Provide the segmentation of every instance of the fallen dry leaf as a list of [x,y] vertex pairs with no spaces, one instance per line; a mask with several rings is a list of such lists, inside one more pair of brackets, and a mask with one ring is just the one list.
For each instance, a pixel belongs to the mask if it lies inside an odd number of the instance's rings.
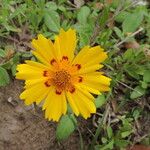
[[104,1],[108,4],[110,4],[114,1],[112,0],[106,0]]
[[97,9],[102,10],[104,6],[104,4],[99,2],[95,3],[95,6],[93,6]]
[[125,48],[130,49],[128,48],[137,49],[140,47],[139,43],[135,42],[137,41],[133,41],[131,42],[127,42],[124,44]]

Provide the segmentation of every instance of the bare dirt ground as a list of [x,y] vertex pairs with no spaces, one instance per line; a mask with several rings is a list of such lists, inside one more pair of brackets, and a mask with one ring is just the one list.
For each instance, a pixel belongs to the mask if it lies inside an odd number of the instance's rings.
[[[55,135],[56,127],[56,123],[44,119],[44,111],[43,113],[39,107],[36,108],[36,109],[32,106],[25,106],[23,101],[19,99],[19,94],[22,92],[23,88],[23,82],[17,81],[16,80],[11,82],[8,86],[0,88],[0,150],[80,150],[79,135],[77,131],[76,131],[66,140],[62,142],[58,142],[56,139]],[[86,120],[79,118],[78,117],[79,128],[83,137],[83,138],[85,149],[87,149],[87,146],[90,142],[91,134],[88,129],[94,133],[95,129],[92,124],[92,120]],[[144,118],[141,120],[142,124],[143,122],[142,127],[139,131],[142,135],[145,133],[149,133],[149,119],[142,117]],[[137,145],[136,149],[134,150],[149,150],[150,148],[148,147],[142,148]],[[136,136],[137,138],[140,136]]]
[[79,148],[79,140],[78,133],[74,132],[67,140],[61,143],[58,142],[55,137],[56,123],[50,122],[44,119],[44,115],[42,111],[39,110],[41,109],[35,110],[32,106],[28,106],[28,107],[23,104],[23,101],[19,100],[19,95],[22,90],[22,83],[17,81],[12,81],[11,84],[6,87],[1,87],[0,90],[0,150],[51,150],[49,149],[58,150],[78,150]]

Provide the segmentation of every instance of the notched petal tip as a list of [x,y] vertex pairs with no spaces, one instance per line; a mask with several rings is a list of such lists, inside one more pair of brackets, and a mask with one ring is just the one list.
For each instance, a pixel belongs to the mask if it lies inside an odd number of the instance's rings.
[[60,120],[61,116],[58,118],[53,117],[49,116],[45,116],[45,120],[46,119],[49,121],[58,122]]
[[38,34],[38,39],[45,39],[45,36],[42,34]]

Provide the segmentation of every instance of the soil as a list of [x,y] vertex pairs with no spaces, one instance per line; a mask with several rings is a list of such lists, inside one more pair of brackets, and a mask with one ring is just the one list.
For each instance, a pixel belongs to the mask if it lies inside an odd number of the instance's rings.
[[79,137],[78,132],[74,132],[67,140],[60,143],[56,140],[55,134],[56,128],[56,123],[52,122],[48,122],[48,121],[44,119],[44,115],[40,108],[36,109],[32,106],[25,106],[22,100],[19,100],[19,94],[21,93],[22,89],[22,82],[16,81],[12,81],[8,86],[0,88],[0,150],[54,150],[76,150],[80,149],[79,146]]
[[[80,150],[80,145],[79,134],[76,130],[67,140],[60,142],[57,141],[55,135],[57,123],[48,121],[44,118],[44,113],[40,107],[34,107],[33,105],[29,106],[25,106],[23,101],[19,99],[19,95],[23,89],[23,82],[18,81],[14,79],[8,86],[0,88],[0,150]],[[95,132],[95,128],[92,123],[92,119],[85,120],[81,118],[78,118],[78,126],[82,135],[84,143],[84,149],[87,149],[88,144],[91,142],[92,134],[90,134]],[[149,133],[149,119],[142,117],[141,124],[142,128],[138,131],[141,136],[146,134],[144,133]],[[140,137],[137,134],[135,138]],[[142,105],[144,108],[143,104]]]

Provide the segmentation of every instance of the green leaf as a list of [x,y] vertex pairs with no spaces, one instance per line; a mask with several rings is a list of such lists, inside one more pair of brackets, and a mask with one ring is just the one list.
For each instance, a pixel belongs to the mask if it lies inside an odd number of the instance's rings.
[[29,58],[32,57],[32,53],[30,52],[26,52],[21,55],[21,56],[25,58]]
[[150,70],[146,70],[144,73],[143,80],[146,82],[150,82]]
[[63,115],[57,127],[56,134],[57,139],[59,140],[63,140],[68,138],[71,133],[75,130],[75,125],[73,121],[68,115],[64,115],[64,117]]
[[15,11],[10,15],[10,19],[13,19],[15,17],[21,15],[19,14],[23,14],[26,15],[24,13],[27,8],[26,9],[27,5],[25,4],[21,4],[23,5],[20,5],[14,9]]
[[136,72],[137,66],[133,64],[134,65],[130,64],[132,65],[128,64],[123,66],[125,67],[124,68],[127,73],[132,77],[138,80],[139,80],[140,77],[139,76]]
[[139,109],[135,109],[133,112],[133,116],[136,121],[140,116],[141,111]]
[[90,15],[90,11],[91,12],[89,7],[85,6],[81,7],[81,8],[78,13],[77,15],[77,19],[79,23],[84,24],[88,23],[87,22],[88,16]]
[[144,89],[140,86],[137,86],[135,87],[133,92],[131,92],[130,98],[132,99],[136,99],[136,98],[140,97],[145,94],[146,90]]
[[123,139],[119,140],[121,139],[115,139],[115,145],[120,148],[124,148],[128,146],[127,145],[129,144],[129,141],[125,140],[121,140]]
[[106,150],[113,149],[114,145],[114,139],[112,139],[109,143],[101,148],[99,149],[102,150]]
[[49,1],[51,2],[47,2],[46,5],[46,7],[50,10],[57,10],[57,6],[55,2]]
[[101,27],[105,26],[107,21],[109,17],[109,11],[108,7],[105,7],[100,18],[100,27]]
[[89,23],[90,24],[86,23],[88,24],[84,24],[80,25],[82,24],[77,24],[74,26],[78,32],[79,33],[80,41],[79,46],[80,44],[80,48],[84,47],[84,46],[89,44],[90,38],[93,32],[94,25]]
[[133,131],[124,131],[126,132],[122,132],[121,135],[122,138],[128,137],[132,132]]
[[0,49],[0,57],[5,57],[6,54],[4,50]]
[[128,17],[129,13],[125,11],[121,12],[115,17],[115,19],[117,22],[122,22]]
[[21,30],[19,28],[15,27],[12,26],[7,23],[3,24],[3,25],[6,29],[8,31],[17,32],[21,32]]
[[102,137],[101,140],[103,144],[107,142],[108,140],[104,137]]
[[109,126],[107,126],[107,134],[109,139],[111,139],[112,135],[113,137],[113,132],[111,127]]
[[12,75],[15,76],[16,74],[16,72],[17,64],[14,64],[11,68]]
[[143,13],[139,12],[140,13],[135,12],[137,13],[130,14],[127,16],[123,22],[122,26],[123,30],[123,33],[128,33],[133,32],[139,27],[143,20]]
[[0,86],[6,86],[9,82],[10,81],[9,76],[7,72],[4,68],[0,67]]
[[144,81],[141,82],[141,87],[145,89],[148,87],[148,83]]
[[123,33],[122,32],[119,28],[115,27],[114,26],[114,30],[117,36],[122,40],[124,39]]
[[95,102],[96,108],[100,108],[102,105],[106,103],[106,99],[104,95],[102,94],[103,95],[99,95],[95,100]]
[[13,62],[11,58],[10,60],[5,63],[4,63],[0,66],[6,69],[10,69],[13,64]]
[[131,59],[132,61],[134,57],[134,53],[133,49],[128,49],[123,55],[123,59],[131,61]]
[[20,55],[21,54],[17,53],[13,56],[13,63],[16,64],[20,61]]
[[118,8],[120,4],[120,0],[113,0],[111,4],[111,8],[112,6],[114,9]]
[[45,23],[48,29],[50,29],[50,30],[55,32],[59,32],[60,28],[60,19],[59,14],[55,11],[46,11],[45,16],[44,14],[45,22]]

